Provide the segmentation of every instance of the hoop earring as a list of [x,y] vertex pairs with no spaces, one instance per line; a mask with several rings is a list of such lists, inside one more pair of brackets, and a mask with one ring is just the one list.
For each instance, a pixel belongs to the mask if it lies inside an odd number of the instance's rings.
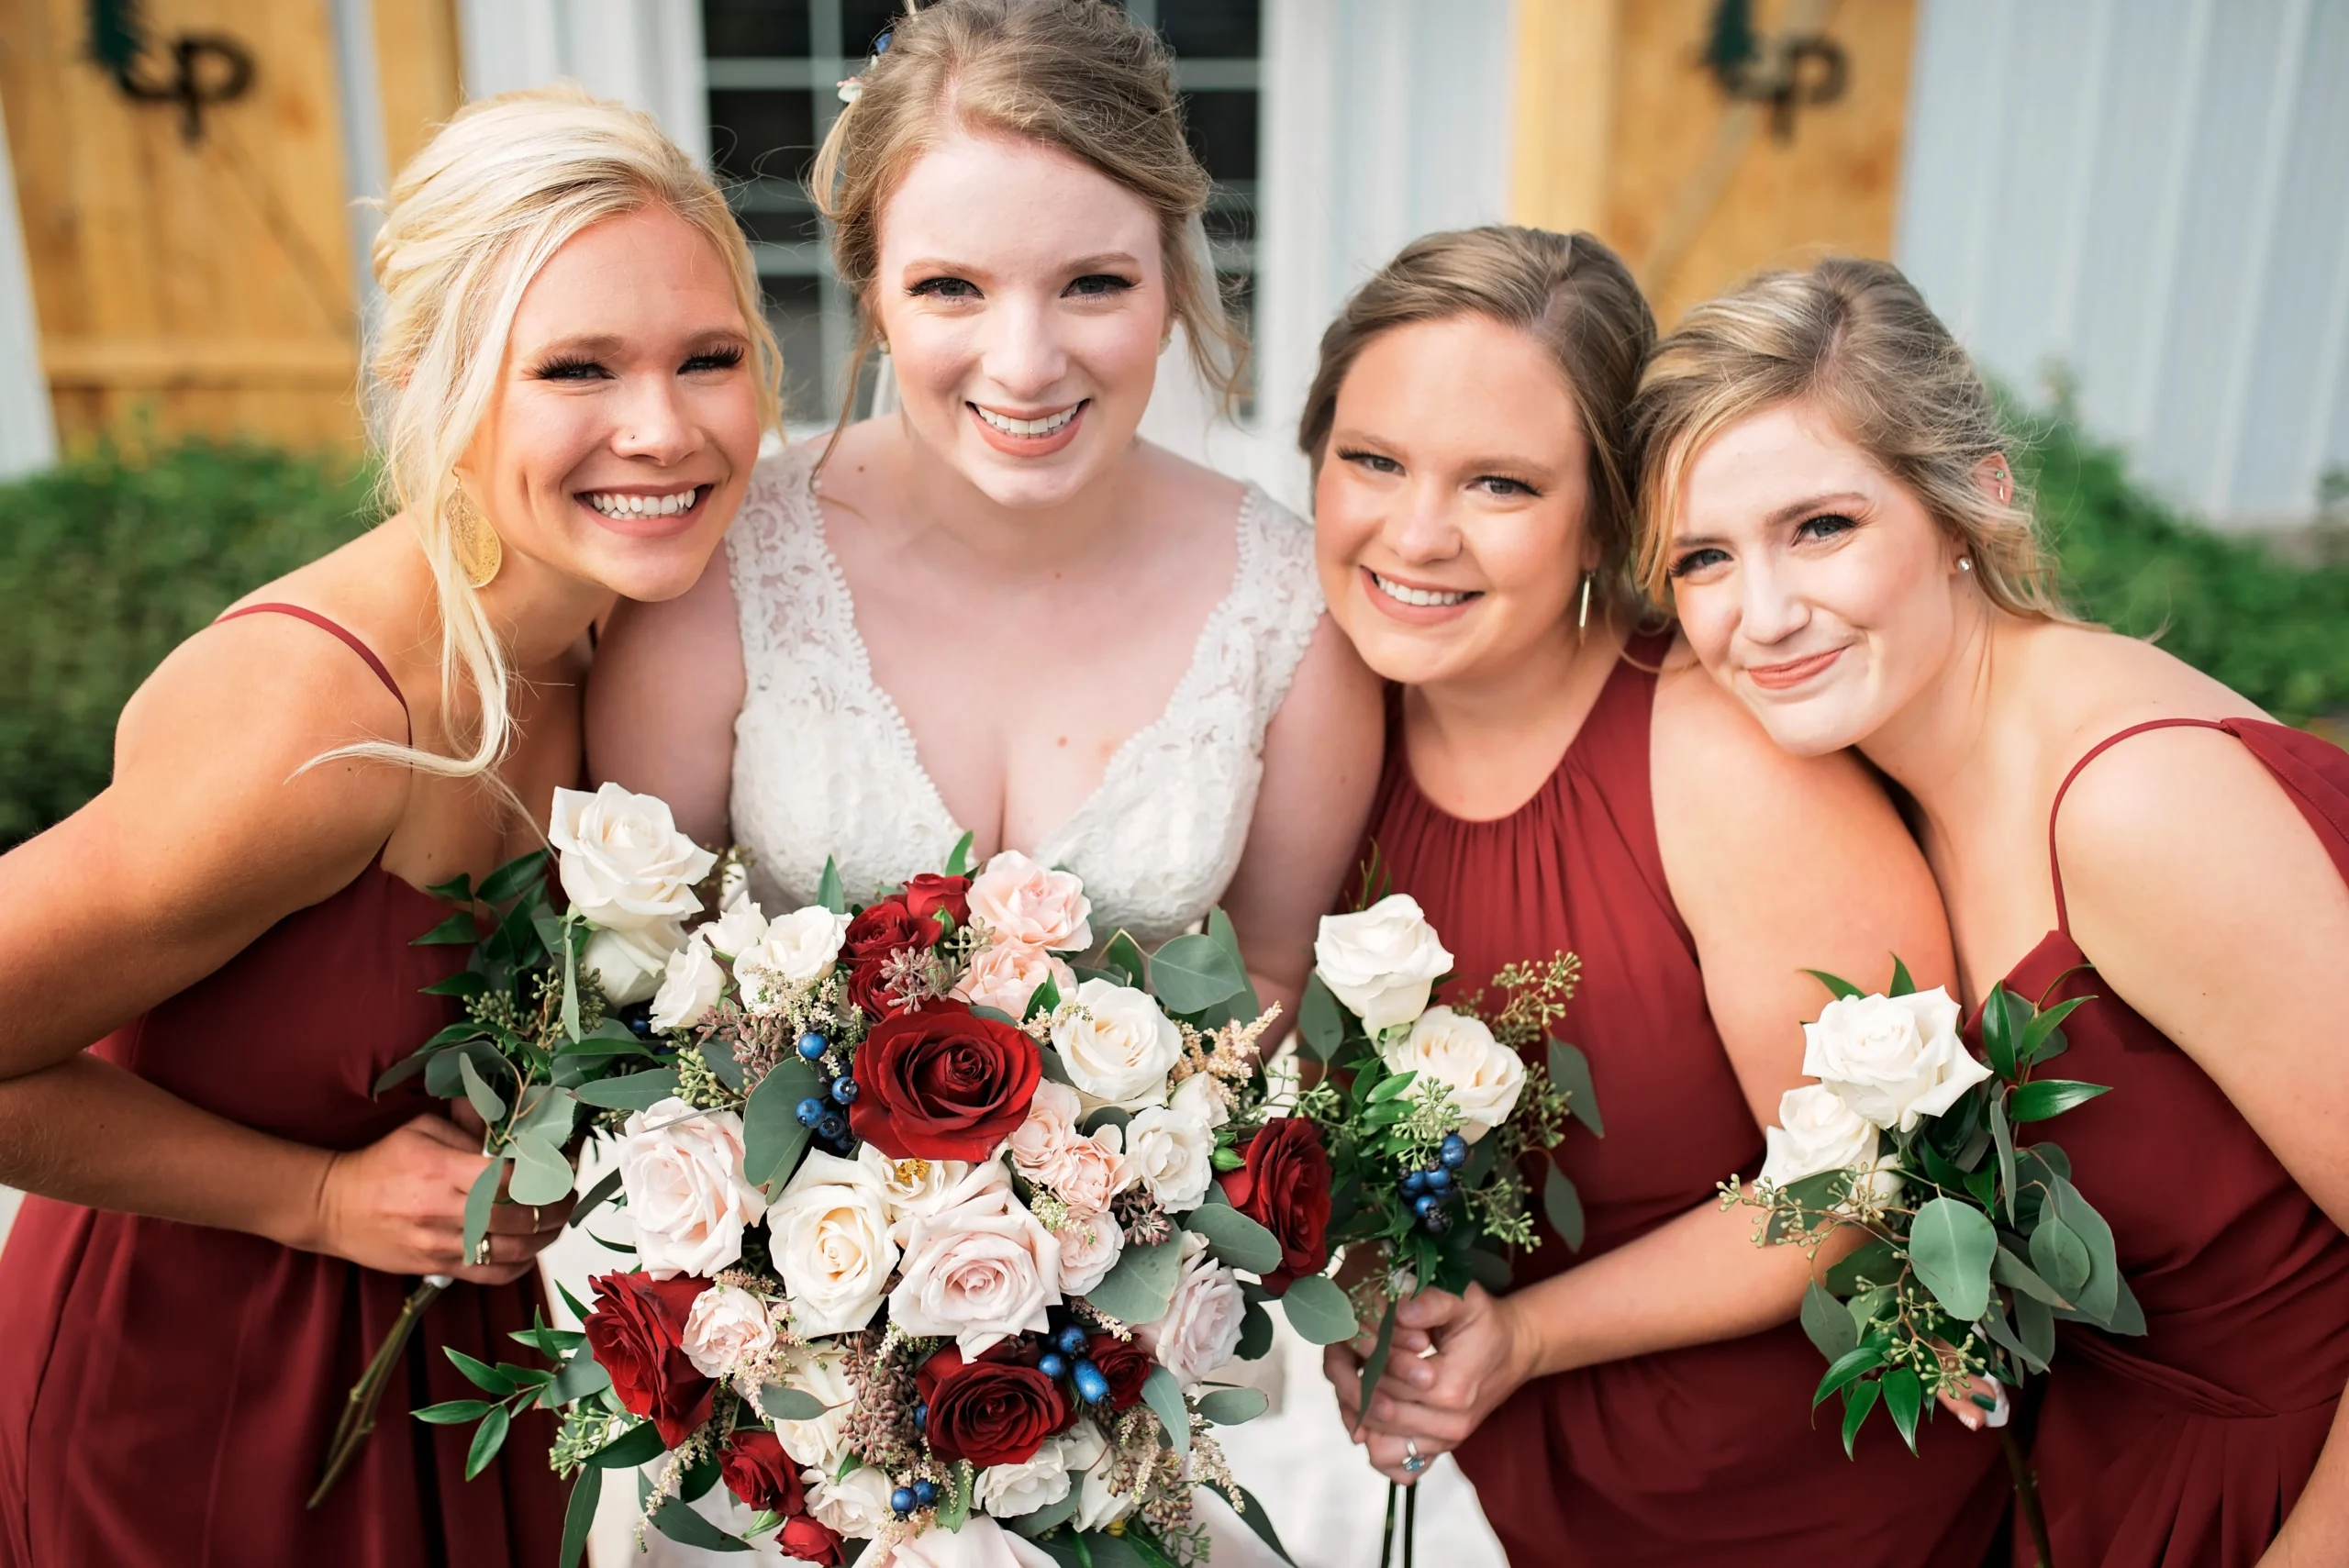
[[1580,604],[1577,619],[1578,637],[1586,632],[1594,573],[1586,571],[1580,593]]
[[461,478],[457,480],[448,504],[447,513],[452,550],[469,584],[475,589],[485,588],[496,577],[502,567],[502,542],[495,530],[465,494]]

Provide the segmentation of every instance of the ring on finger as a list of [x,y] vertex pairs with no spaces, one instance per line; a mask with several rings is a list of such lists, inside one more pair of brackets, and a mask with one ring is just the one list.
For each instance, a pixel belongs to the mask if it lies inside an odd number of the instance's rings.
[[1421,1453],[1415,1437],[1407,1437],[1405,1440],[1405,1458],[1402,1467],[1408,1473],[1416,1474],[1423,1471],[1429,1464],[1429,1459]]
[[491,1243],[488,1236],[484,1234],[473,1248],[470,1261],[473,1266],[485,1266],[491,1262]]
[[534,1233],[540,1229],[540,1211],[539,1206],[530,1206],[531,1229]]

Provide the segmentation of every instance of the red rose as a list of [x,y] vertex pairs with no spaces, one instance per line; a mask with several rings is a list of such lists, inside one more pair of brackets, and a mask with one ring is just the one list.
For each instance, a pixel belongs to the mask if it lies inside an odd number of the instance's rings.
[[1046,1439],[1067,1426],[1074,1415],[1060,1385],[1031,1365],[1020,1363],[1035,1352],[1006,1340],[977,1361],[965,1361],[957,1347],[948,1346],[927,1360],[916,1373],[918,1396],[929,1407],[925,1436],[932,1452],[948,1461],[966,1459],[978,1467],[1023,1462],[1033,1456]]
[[936,931],[937,924],[933,917],[938,910],[946,910],[958,927],[968,922],[968,892],[972,878],[925,873],[907,881],[902,897],[908,914],[916,922],[929,922]]
[[925,929],[911,915],[904,897],[893,897],[872,904],[852,918],[844,935],[840,959],[849,968],[849,998],[858,1008],[878,1018],[896,1012],[901,1005],[887,996],[884,972],[888,960],[902,950],[926,948],[941,934],[934,921]]
[[1331,1213],[1331,1165],[1316,1128],[1303,1117],[1281,1117],[1268,1121],[1244,1146],[1245,1168],[1223,1175],[1223,1188],[1233,1207],[1271,1231],[1284,1249],[1281,1267],[1263,1277],[1266,1290],[1277,1296],[1296,1277],[1319,1273],[1330,1258],[1326,1234]]
[[977,1016],[958,1004],[934,1004],[920,1010],[888,1018],[876,1024],[855,1052],[852,1074],[860,1091],[848,1108],[854,1135],[895,1159],[983,1161],[1023,1121],[1041,1074],[1041,1050],[1033,1039],[1008,1024]]
[[666,1448],[675,1449],[710,1416],[714,1382],[695,1369],[680,1344],[693,1303],[708,1283],[687,1275],[662,1281],[641,1273],[618,1273],[591,1280],[596,1302],[584,1327],[588,1342],[627,1410],[653,1421]]
[[1141,1400],[1143,1385],[1156,1362],[1151,1353],[1134,1340],[1122,1340],[1106,1333],[1092,1334],[1086,1356],[1108,1381],[1110,1392],[1107,1403],[1115,1410],[1125,1410]]
[[738,1429],[728,1437],[720,1451],[720,1475],[729,1489],[750,1507],[787,1515],[798,1513],[804,1506],[803,1486],[797,1468],[785,1452],[773,1431],[760,1427]]
[[841,1536],[810,1516],[800,1514],[785,1519],[776,1539],[785,1557],[822,1564],[838,1566],[843,1560]]

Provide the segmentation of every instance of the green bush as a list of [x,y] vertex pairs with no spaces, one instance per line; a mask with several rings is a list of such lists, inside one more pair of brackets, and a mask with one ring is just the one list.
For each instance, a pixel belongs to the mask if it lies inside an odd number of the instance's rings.
[[168,651],[242,595],[361,532],[373,518],[366,476],[344,463],[247,445],[198,440],[140,452],[106,447],[0,489],[0,848],[14,843],[71,813],[110,780],[114,724],[122,704]]

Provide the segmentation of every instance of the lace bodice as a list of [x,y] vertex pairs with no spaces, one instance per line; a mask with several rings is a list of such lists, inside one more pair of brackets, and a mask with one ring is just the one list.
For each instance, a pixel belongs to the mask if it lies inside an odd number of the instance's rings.
[[[730,814],[735,836],[752,854],[752,891],[771,911],[813,902],[827,856],[835,858],[852,901],[942,864],[963,832],[943,804],[896,703],[874,681],[845,578],[827,545],[812,481],[817,446],[792,447],[762,462],[727,539],[748,684],[736,727]],[[1261,742],[1307,648],[1323,606],[1314,571],[1310,527],[1251,485],[1237,515],[1237,566],[1231,589],[1209,615],[1164,711],[1118,748],[1095,792],[1039,844],[1014,846],[1084,878],[1100,935],[1124,928],[1147,945],[1191,928],[1221,895],[1238,867],[1262,774]]]

